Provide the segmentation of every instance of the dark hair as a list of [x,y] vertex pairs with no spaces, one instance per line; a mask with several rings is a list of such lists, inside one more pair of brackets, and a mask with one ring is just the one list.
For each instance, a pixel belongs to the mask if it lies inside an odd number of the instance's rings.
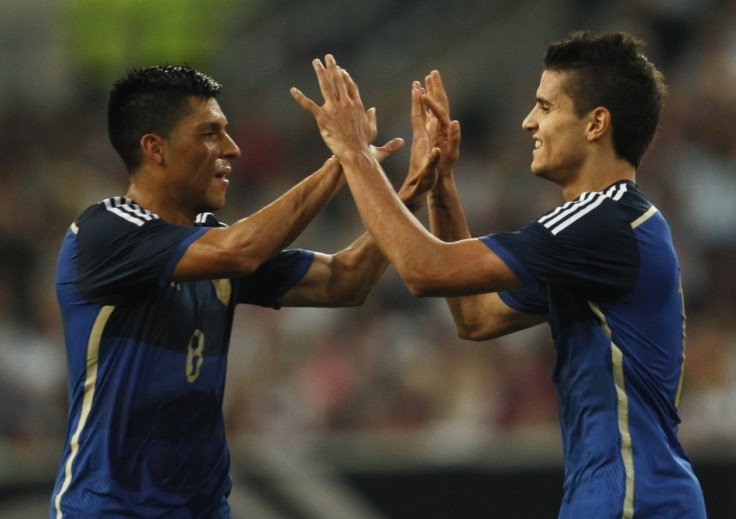
[[165,137],[189,111],[187,102],[189,97],[196,96],[208,99],[217,97],[221,89],[221,85],[209,77],[188,66],[159,65],[157,66],[130,70],[126,76],[115,83],[110,93],[108,105],[108,133],[112,145],[122,159],[129,172],[135,171],[141,163],[140,139],[144,134],[153,133]]
[[572,100],[579,117],[600,105],[611,112],[613,145],[616,153],[637,167],[652,141],[658,124],[667,88],[662,74],[638,49],[644,45],[642,41],[631,35],[621,32],[604,34],[597,37],[586,31],[578,31],[570,34],[567,38],[550,44],[543,63],[547,70],[570,72],[561,87]]

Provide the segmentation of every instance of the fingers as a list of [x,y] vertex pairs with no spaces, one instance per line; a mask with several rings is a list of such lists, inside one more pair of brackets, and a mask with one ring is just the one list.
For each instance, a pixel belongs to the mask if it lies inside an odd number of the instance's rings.
[[446,93],[439,70],[433,70],[430,74],[425,77],[426,88],[429,95],[438,102],[443,105],[449,116],[449,99]]
[[421,100],[434,115],[443,126],[448,126],[450,123],[449,113],[445,106],[441,103],[428,94],[424,94],[421,96]]
[[347,97],[353,100],[360,100],[360,96],[359,91],[357,84],[353,80],[349,73],[343,68],[339,68],[341,79],[340,83],[344,86],[345,94],[346,92]]
[[368,119],[371,130],[371,143],[377,135],[376,111],[375,107],[370,107],[366,112],[366,116]]
[[451,146],[456,148],[460,146],[459,145],[461,140],[461,129],[460,122],[456,120],[452,120],[450,124],[449,135],[449,139]]
[[422,100],[423,90],[420,83],[418,81],[414,81],[412,87],[411,121],[413,131],[415,132],[424,130],[426,122],[426,111],[423,105]]
[[400,138],[394,138],[389,141],[381,147],[372,147],[373,154],[379,162],[381,162],[388,157],[392,155],[401,149],[404,145],[404,140]]
[[328,73],[325,67],[319,59],[314,59],[312,62],[313,68],[317,77],[319,87],[325,102],[329,100],[334,99],[335,95],[333,87]]
[[[325,63],[328,76],[333,88],[333,92],[335,101],[339,101],[342,99],[354,98],[348,93],[348,82],[349,76],[345,70],[337,66],[337,64],[334,58],[330,53],[325,56]],[[358,87],[353,83],[356,91]]]
[[301,107],[313,115],[316,115],[319,109],[318,105],[305,95],[301,91],[295,87],[293,87],[289,90],[292,96]]

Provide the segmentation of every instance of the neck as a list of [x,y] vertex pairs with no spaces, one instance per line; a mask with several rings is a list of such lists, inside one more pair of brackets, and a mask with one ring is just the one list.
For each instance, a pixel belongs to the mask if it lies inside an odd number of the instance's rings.
[[567,201],[573,200],[579,196],[582,192],[594,192],[601,191],[618,181],[625,180],[636,181],[636,171],[633,165],[624,159],[617,159],[596,164],[592,164],[588,167],[583,169],[580,173],[569,182],[561,185],[564,199]]
[[155,185],[133,175],[127,192],[126,196],[134,201],[142,207],[156,214],[163,220],[171,224],[188,226],[193,224],[196,214],[191,214],[182,208],[171,195],[167,196],[165,190],[158,189]]

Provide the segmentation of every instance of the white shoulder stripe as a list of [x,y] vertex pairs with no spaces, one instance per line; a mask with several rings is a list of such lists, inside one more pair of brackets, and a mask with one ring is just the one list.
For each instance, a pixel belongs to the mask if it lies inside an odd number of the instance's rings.
[[568,202],[540,218],[538,222],[543,224],[554,236],[596,208],[607,198],[617,201],[621,199],[627,190],[626,183],[618,184],[613,186],[604,192],[586,192],[581,194],[579,198],[574,201]]
[[592,203],[579,210],[563,221],[558,225],[550,230],[554,236],[563,230],[573,223],[587,214],[597,207],[603,202],[606,197],[598,195]]
[[582,207],[586,206],[597,193],[585,192],[576,201],[568,202],[551,213],[539,219],[539,222],[544,224],[548,228],[554,225],[561,220],[576,212]]
[[113,197],[103,201],[107,210],[128,221],[138,226],[143,226],[146,222],[160,218],[155,214],[142,208],[127,197]]
[[203,212],[205,213],[200,213],[196,215],[195,220],[195,224],[206,225],[208,224],[208,220],[212,219],[212,222],[220,227],[229,227],[226,223],[218,221],[214,214],[210,212]]

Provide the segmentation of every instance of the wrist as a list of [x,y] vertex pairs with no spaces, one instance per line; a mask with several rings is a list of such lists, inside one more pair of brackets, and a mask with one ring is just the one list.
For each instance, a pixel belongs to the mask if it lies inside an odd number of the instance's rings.
[[374,162],[378,163],[378,162],[373,152],[371,151],[370,146],[363,146],[356,145],[354,146],[349,146],[345,147],[335,154],[337,158],[342,165],[346,165],[359,164],[365,161]]

